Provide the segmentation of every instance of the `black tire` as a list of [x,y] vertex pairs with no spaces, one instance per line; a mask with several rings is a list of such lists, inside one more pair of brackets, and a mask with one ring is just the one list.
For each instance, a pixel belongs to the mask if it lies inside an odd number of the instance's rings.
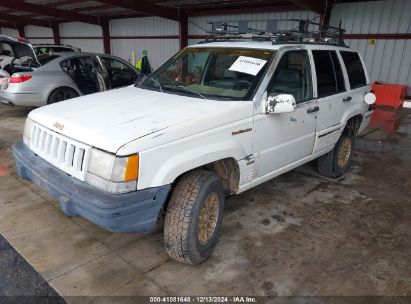
[[[224,190],[220,179],[214,172],[203,170],[195,170],[184,175],[178,183],[174,190],[168,205],[165,219],[164,232],[164,240],[166,250],[170,257],[177,261],[188,264],[195,265],[201,263],[210,256],[217,243],[223,215],[224,203]],[[213,209],[219,211],[215,221],[214,228],[206,243],[202,242],[199,235],[199,220],[202,209],[206,204],[210,197],[219,199],[218,206]]]
[[51,104],[76,97],[80,96],[79,95],[76,91],[70,88],[66,87],[62,87],[56,89],[50,94],[48,99],[47,104]]
[[[318,169],[319,173],[327,177],[333,178],[337,178],[341,176],[348,171],[351,165],[354,143],[354,136],[350,130],[346,129],[343,133],[332,151],[318,158]],[[339,159],[339,155],[344,155],[343,160]],[[344,145],[347,145],[347,141],[349,145],[349,149]],[[348,155],[345,154],[344,151],[348,151]]]

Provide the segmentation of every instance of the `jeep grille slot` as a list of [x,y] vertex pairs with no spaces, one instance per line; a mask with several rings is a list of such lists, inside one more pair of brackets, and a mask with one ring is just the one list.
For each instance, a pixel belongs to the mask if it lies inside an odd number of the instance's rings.
[[31,133],[29,148],[39,156],[50,163],[68,174],[81,180],[84,180],[85,168],[84,163],[87,159],[90,149],[90,147],[86,145],[39,125],[34,123]]

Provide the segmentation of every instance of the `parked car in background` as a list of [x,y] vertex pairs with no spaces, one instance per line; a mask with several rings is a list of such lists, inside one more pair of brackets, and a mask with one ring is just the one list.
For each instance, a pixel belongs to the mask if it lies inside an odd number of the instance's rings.
[[75,97],[113,89],[133,84],[140,75],[139,71],[129,63],[117,57],[103,54],[70,52],[36,55],[32,46],[26,43],[12,40],[10,44],[14,50],[14,54],[24,54],[24,56],[13,59],[5,70],[11,75],[7,82],[2,82],[0,88],[0,102],[11,105],[32,106],[36,107],[57,102]]
[[18,38],[0,34],[0,69],[3,69],[7,71],[13,61],[16,60],[24,59],[24,57],[32,57],[32,53],[34,52],[33,47],[23,38]]
[[[31,47],[36,55],[67,52],[81,52],[82,49],[68,45],[50,44],[30,44],[25,38],[8,36],[6,35],[0,35],[0,69],[7,69],[13,59],[18,59],[23,56],[27,56],[26,51]],[[23,50],[23,53],[20,52]]]
[[70,45],[52,44],[32,44],[33,47],[36,55],[39,55],[53,53],[74,52],[81,52],[81,49]]

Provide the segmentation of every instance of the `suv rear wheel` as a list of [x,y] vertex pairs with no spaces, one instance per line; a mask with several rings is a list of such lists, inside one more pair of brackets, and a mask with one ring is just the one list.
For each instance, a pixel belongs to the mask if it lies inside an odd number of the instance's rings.
[[218,240],[219,232],[222,221],[224,205],[224,190],[220,179],[215,173],[204,170],[195,170],[183,176],[174,190],[167,209],[164,230],[164,240],[166,250],[170,257],[180,262],[194,265],[202,262],[210,256],[216,245]]
[[350,130],[346,129],[338,141],[333,150],[326,154],[322,156],[318,159],[318,171],[323,175],[332,178],[336,178],[342,176],[349,168],[351,164],[353,147],[354,147],[354,136]]

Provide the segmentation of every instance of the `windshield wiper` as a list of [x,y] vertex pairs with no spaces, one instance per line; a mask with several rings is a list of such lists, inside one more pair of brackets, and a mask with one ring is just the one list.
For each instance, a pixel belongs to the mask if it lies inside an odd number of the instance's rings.
[[163,89],[160,83],[156,78],[150,77],[150,78],[159,88],[162,93],[163,93]]
[[201,98],[203,99],[207,99],[204,95],[198,92],[186,87],[181,85],[177,86],[171,86],[169,85],[164,87],[167,89],[169,89],[178,91],[182,91],[197,95]]

